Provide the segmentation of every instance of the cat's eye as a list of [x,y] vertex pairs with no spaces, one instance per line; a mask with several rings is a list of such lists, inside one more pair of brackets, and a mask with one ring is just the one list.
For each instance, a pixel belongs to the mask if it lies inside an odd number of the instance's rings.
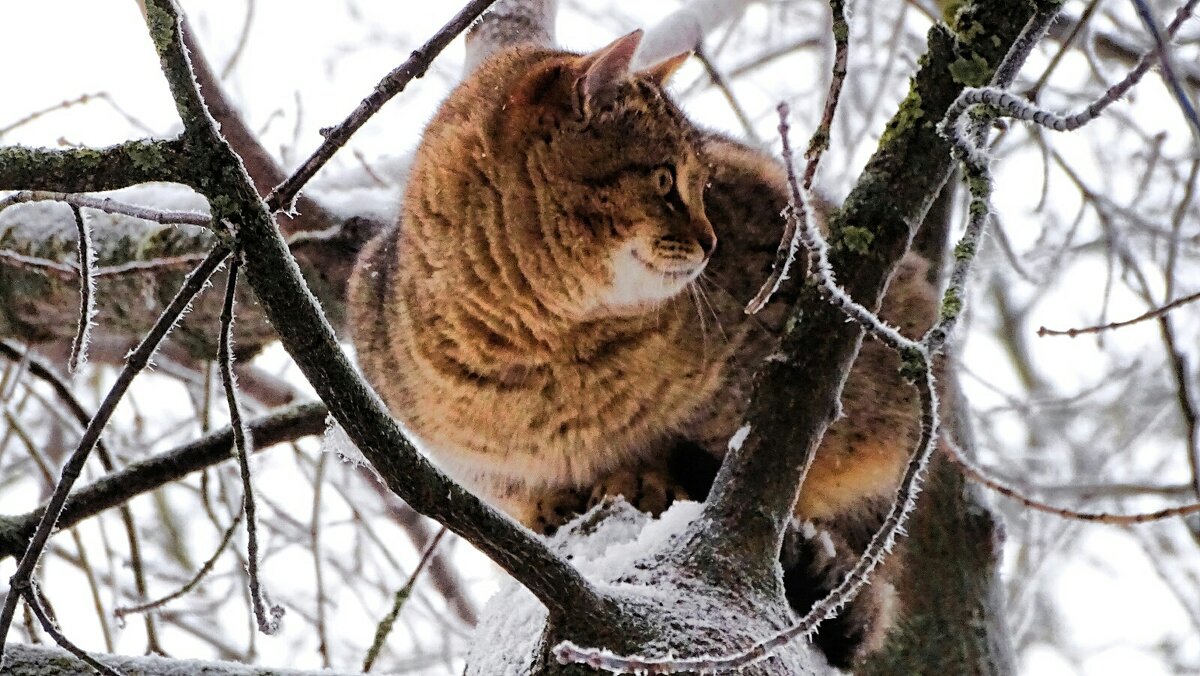
[[655,190],[660,196],[665,196],[670,193],[674,186],[675,180],[675,175],[674,168],[668,165],[656,167],[652,172],[651,179]]

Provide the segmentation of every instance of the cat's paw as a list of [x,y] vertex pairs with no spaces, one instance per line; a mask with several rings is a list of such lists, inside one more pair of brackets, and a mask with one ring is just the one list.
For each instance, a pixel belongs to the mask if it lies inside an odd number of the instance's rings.
[[534,532],[549,536],[554,534],[562,526],[591,506],[588,495],[580,489],[564,488],[548,492],[538,497],[529,516],[523,520]]
[[587,505],[588,510],[608,497],[620,495],[629,503],[641,511],[658,516],[677,500],[690,499],[687,491],[673,481],[667,473],[659,469],[620,470],[609,475],[593,486]]

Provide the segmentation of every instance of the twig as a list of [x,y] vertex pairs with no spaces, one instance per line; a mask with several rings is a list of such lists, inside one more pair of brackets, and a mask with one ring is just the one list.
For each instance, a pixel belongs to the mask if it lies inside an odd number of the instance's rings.
[[322,667],[327,669],[331,667],[329,651],[326,605],[326,593],[322,563],[321,530],[321,520],[323,489],[325,481],[325,474],[329,453],[320,453],[314,473],[312,505],[309,534],[313,559],[316,603],[316,626],[318,641],[318,651],[322,659]]
[[[29,352],[20,350],[16,345],[7,340],[0,340],[0,354],[14,363],[23,363],[30,374],[48,384],[81,428],[85,430],[92,417],[74,395],[65,379],[57,373],[52,366]],[[129,559],[137,592],[144,597],[147,591],[140,544],[132,512],[128,504],[121,504],[118,509],[129,547]],[[102,437],[96,440],[96,454],[106,472],[111,475],[116,469],[112,456]],[[150,652],[159,651],[157,632],[152,618],[146,617],[145,625]],[[0,559],[4,556],[0,548]],[[60,526],[64,525],[60,518]]]
[[383,78],[376,86],[374,91],[362,101],[348,117],[336,126],[323,130],[324,141],[295,172],[272,191],[266,200],[268,211],[292,211],[294,202],[300,190],[313,176],[383,104],[402,91],[410,81],[423,75],[434,58],[456,37],[461,33],[496,0],[471,0],[445,25],[403,63]]
[[1074,338],[1079,335],[1096,333],[1125,327],[1162,316],[1177,308],[1200,299],[1200,291],[1193,294],[1179,298],[1167,304],[1151,310],[1131,319],[1113,322],[1106,324],[1086,327],[1061,330],[1049,329],[1043,326],[1038,329],[1037,333],[1038,337],[1053,336],[1066,336]]
[[68,372],[73,373],[82,365],[86,363],[90,329],[95,311],[95,282],[93,270],[94,258],[90,230],[79,207],[72,205],[72,210],[78,233],[78,259],[80,295],[80,313],[77,326],[77,331],[71,345],[67,368]]
[[1100,4],[1100,0],[1091,0],[1077,20],[1076,19],[1065,37],[1060,39],[1060,47],[1037,80],[1025,93],[1030,100],[1036,100],[1051,75],[1074,44],[1075,40],[1091,19]]
[[191,592],[213,568],[221,555],[224,552],[240,524],[244,515],[243,511],[239,511],[234,514],[233,520],[225,531],[215,552],[200,568],[191,579],[175,591],[154,600],[131,606],[116,607],[113,612],[114,616],[121,618],[129,614],[142,613],[159,608]]
[[831,31],[834,39],[835,53],[829,89],[826,99],[821,120],[811,139],[805,154],[807,161],[802,184],[806,190],[811,189],[814,177],[822,155],[829,145],[831,126],[838,104],[842,87],[848,71],[848,53],[849,27],[845,12],[844,0],[830,0],[831,16]]
[[[960,126],[969,109],[982,104],[998,108],[1000,115],[1032,123],[1057,131],[1072,131],[1097,118],[1103,110],[1126,94],[1159,59],[1159,50],[1154,50],[1144,54],[1138,64],[1119,82],[1110,87],[1103,95],[1078,112],[1063,115],[1037,107],[995,85],[984,88],[969,88],[964,90],[948,110],[939,128],[972,165],[984,165],[987,160],[977,143],[965,137]],[[1179,10],[1165,32],[1166,40],[1172,39],[1183,22],[1189,18],[1200,0],[1189,0]]]
[[98,198],[83,194],[41,190],[22,190],[0,198],[0,210],[19,203],[50,201],[62,202],[77,208],[89,208],[108,213],[128,216],[166,225],[175,224],[185,224],[211,228],[211,216],[201,212],[160,210],[121,202],[108,197]]
[[161,342],[182,316],[194,297],[203,289],[211,275],[228,255],[228,249],[216,246],[202,263],[189,275],[176,295],[147,334],[130,355],[120,373],[86,428],[75,450],[63,466],[61,477],[47,505],[38,527],[24,553],[10,581],[10,592],[0,613],[0,668],[3,662],[3,650],[8,629],[11,624],[18,597],[28,594],[33,572],[66,501],[71,488],[80,475],[81,470],[117,405],[138,373],[146,366]]
[[182,267],[195,264],[204,258],[205,253],[198,253],[182,254],[174,256],[167,256],[153,259],[128,261],[117,265],[97,267],[94,273],[95,278],[116,277],[130,274],[154,272],[166,268]]
[[694,51],[695,56],[703,66],[712,84],[718,89],[729,104],[730,108],[741,125],[746,136],[755,146],[761,146],[762,142],[755,131],[753,123],[743,107],[737,99],[728,83],[704,50],[699,44]]
[[1172,60],[1167,47],[1167,43],[1159,29],[1157,23],[1150,8],[1144,0],[1132,0],[1138,15],[1147,29],[1154,41],[1157,55],[1163,77],[1182,111],[1191,128],[1195,140],[1200,141],[1200,117],[1189,97],[1183,89],[1172,65]]
[[93,98],[107,97],[107,94],[101,92],[93,94],[83,94],[73,99],[63,101],[59,103],[33,112],[19,119],[14,122],[0,128],[0,137],[11,131],[37,119],[49,113],[69,108],[76,105],[86,104]]
[[[22,595],[27,605],[40,622],[43,628],[53,639],[58,645],[80,659],[97,672],[106,676],[123,676],[122,673],[100,662],[69,640],[59,629],[54,621],[47,614],[40,601],[40,594],[37,590],[35,585],[31,580],[28,591]],[[9,597],[15,599],[18,595],[16,591],[12,590]]]
[[365,674],[371,670],[402,609],[409,597],[414,585],[421,573],[432,558],[437,547],[448,531],[443,525],[426,547],[417,565],[403,586],[395,593],[392,607],[388,614],[382,619],[377,627],[374,639],[363,662],[362,670]]
[[[57,525],[66,528],[111,508],[125,504],[133,497],[150,492],[194,472],[232,458],[233,434],[231,428],[223,428],[179,447],[129,465],[72,493],[67,500]],[[281,443],[320,433],[324,430],[328,410],[321,403],[305,403],[276,411],[247,422],[259,450]],[[42,518],[45,506],[23,515],[0,518],[0,558],[22,554]]]
[[259,631],[268,635],[276,634],[284,609],[280,606],[273,604],[269,610],[271,617],[267,617],[268,611],[264,603],[265,592],[262,588],[259,572],[259,557],[257,533],[256,508],[248,457],[253,451],[252,438],[248,435],[242,416],[236,381],[232,365],[232,331],[238,274],[241,263],[240,253],[236,253],[232,259],[229,267],[225,298],[220,319],[221,326],[217,357],[226,396],[234,442],[234,451],[238,462],[243,491],[243,507],[246,517],[247,541],[247,571],[253,608]]
[[0,261],[15,268],[32,270],[44,274],[51,273],[61,279],[68,280],[77,278],[79,274],[78,268],[73,265],[39,257],[28,256],[17,252],[5,249],[0,249]]
[[[810,190],[821,158],[829,144],[831,127],[847,72],[849,27],[845,14],[844,2],[840,0],[830,0],[832,21],[831,30],[835,45],[835,53],[830,82],[821,121],[810,140],[806,153],[807,163],[804,174],[803,188]],[[776,255],[771,274],[745,309],[746,314],[755,314],[765,306],[787,276],[797,249],[797,234],[795,223],[802,217],[785,219],[785,227]],[[797,208],[804,210],[804,203],[797,201]]]
[[1054,506],[1027,496],[1023,493],[989,476],[989,472],[967,458],[960,447],[949,439],[945,439],[946,454],[970,479],[1033,510],[1058,516],[1066,519],[1126,526],[1146,523],[1193,514],[1200,513],[1200,502],[1149,512],[1127,515],[1112,514],[1099,512],[1086,512]]

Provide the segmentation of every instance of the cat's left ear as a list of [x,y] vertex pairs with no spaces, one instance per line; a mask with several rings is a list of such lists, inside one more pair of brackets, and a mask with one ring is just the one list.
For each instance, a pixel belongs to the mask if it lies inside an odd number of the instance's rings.
[[616,40],[607,46],[582,58],[575,66],[580,76],[575,85],[583,112],[592,111],[610,102],[615,96],[617,88],[630,74],[630,66],[634,54],[643,36],[643,31],[638,29]]
[[691,57],[692,53],[690,50],[666,59],[653,66],[638,72],[652,81],[660,87],[663,87],[680,67]]

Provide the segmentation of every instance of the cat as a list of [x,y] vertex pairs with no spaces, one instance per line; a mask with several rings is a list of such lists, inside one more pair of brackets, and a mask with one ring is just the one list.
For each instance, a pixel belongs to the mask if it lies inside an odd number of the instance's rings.
[[[369,243],[358,258],[348,292],[350,325],[362,370],[417,444],[454,478],[529,528],[546,534],[605,495],[619,495],[655,514],[680,497],[702,498],[747,405],[753,369],[775,348],[800,279],[784,284],[776,301],[754,317],[741,310],[771,270],[788,195],[783,168],[774,158],[691,124],[663,89],[688,53],[635,73],[629,66],[642,34],[638,30],[593,53],[582,55],[525,45],[507,49],[485,62],[450,94],[427,127],[414,158],[398,224]],[[832,527],[893,490],[917,434],[917,401],[898,373],[899,360],[884,346],[867,340],[845,387],[842,418],[831,427],[815,458],[795,511],[799,520]],[[912,336],[932,323],[933,305],[920,258],[908,257],[900,268],[881,313]]]

